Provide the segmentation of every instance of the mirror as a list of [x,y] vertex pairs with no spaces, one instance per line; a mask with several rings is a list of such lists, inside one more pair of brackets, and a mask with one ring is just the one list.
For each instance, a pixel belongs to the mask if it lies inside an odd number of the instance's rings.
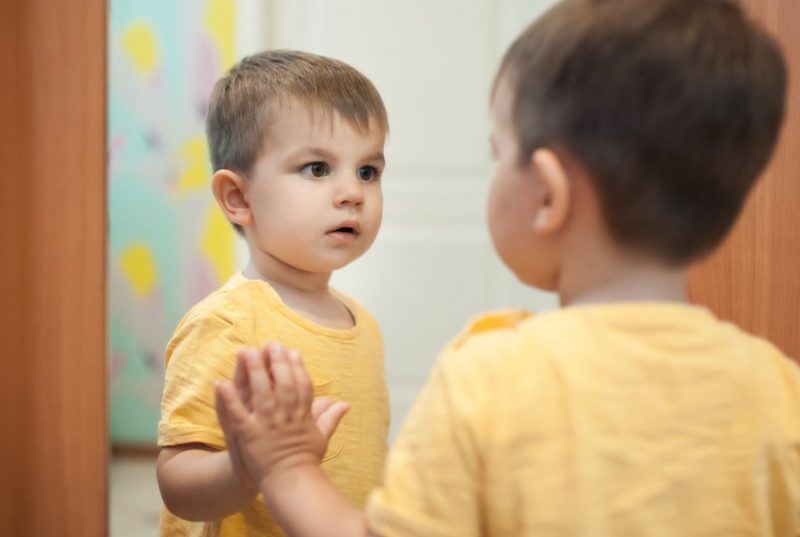
[[496,65],[512,36],[552,1],[526,2],[394,1],[206,0],[128,2],[110,0],[108,28],[108,145],[109,215],[108,292],[110,436],[114,455],[111,471],[111,529],[113,537],[156,534],[160,504],[153,468],[166,345],[178,321],[190,307],[225,282],[246,261],[246,249],[217,208],[209,189],[211,173],[204,133],[205,110],[213,83],[241,56],[267,48],[295,48],[335,57],[358,68],[375,83],[387,106],[391,130],[386,148],[387,166],[383,181],[385,205],[383,227],[370,253],[334,275],[332,285],[357,299],[378,319],[384,333],[386,370],[392,402],[392,438],[439,349],[478,312],[501,307],[522,306],[539,310],[555,307],[555,297],[521,287],[496,258],[484,224],[484,200],[491,169],[488,145],[488,93]]

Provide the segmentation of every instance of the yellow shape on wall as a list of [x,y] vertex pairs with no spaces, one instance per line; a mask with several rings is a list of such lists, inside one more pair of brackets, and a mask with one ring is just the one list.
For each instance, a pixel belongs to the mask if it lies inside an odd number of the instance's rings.
[[118,263],[123,274],[137,297],[143,298],[150,294],[155,286],[157,278],[154,260],[150,250],[145,244],[131,244],[122,253],[119,258]]
[[178,157],[187,162],[186,168],[179,178],[176,185],[176,193],[179,197],[190,192],[206,188],[208,179],[208,157],[207,148],[205,140],[201,135],[196,137],[186,140],[178,152]]
[[148,77],[155,69],[158,59],[158,53],[156,45],[156,37],[150,26],[144,22],[137,22],[132,24],[123,32],[122,39],[123,48],[129,60],[142,77]]
[[218,279],[219,284],[223,283],[233,274],[234,252],[234,230],[217,205],[212,203],[207,213],[206,222],[201,244],[201,250],[210,262]]
[[229,0],[209,0],[206,9],[204,22],[206,28],[220,50],[222,63],[222,67],[226,69],[233,64],[234,56],[234,41],[235,14],[233,3]]

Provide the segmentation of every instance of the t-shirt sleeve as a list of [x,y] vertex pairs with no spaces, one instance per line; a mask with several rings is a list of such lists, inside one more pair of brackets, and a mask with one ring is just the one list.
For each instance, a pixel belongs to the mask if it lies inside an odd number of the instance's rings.
[[481,375],[466,363],[460,363],[462,357],[445,351],[415,403],[389,455],[383,487],[372,493],[366,513],[370,527],[376,534],[386,537],[405,535],[470,537],[481,534],[480,496],[482,475],[481,432],[486,426],[484,413],[487,390]]
[[204,316],[181,323],[167,349],[167,361],[160,419],[158,427],[158,445],[162,447],[192,443],[202,443],[218,449],[225,449],[224,436],[218,423],[214,401],[214,381],[231,378],[235,367],[237,351],[247,344],[243,336],[241,323],[227,316],[215,313],[209,313]]

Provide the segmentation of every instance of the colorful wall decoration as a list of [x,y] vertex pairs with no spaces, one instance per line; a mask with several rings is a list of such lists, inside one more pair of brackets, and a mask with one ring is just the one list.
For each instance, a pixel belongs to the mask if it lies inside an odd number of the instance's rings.
[[109,381],[111,441],[118,444],[151,445],[155,444],[164,366],[164,349],[177,323],[188,308],[224,282],[234,270],[235,234],[212,199],[209,184],[211,174],[204,132],[205,113],[212,85],[234,61],[235,0],[143,0],[137,1],[109,0],[108,71],[109,281]]

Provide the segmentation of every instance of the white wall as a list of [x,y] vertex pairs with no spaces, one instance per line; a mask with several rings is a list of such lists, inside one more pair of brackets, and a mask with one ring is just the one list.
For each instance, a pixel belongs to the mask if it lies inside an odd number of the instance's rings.
[[375,83],[387,106],[391,131],[386,149],[387,167],[383,181],[385,204],[384,224],[375,245],[363,258],[334,275],[333,285],[361,301],[378,319],[385,335],[387,375],[392,396],[393,437],[442,346],[479,312],[506,307],[524,307],[539,311],[556,307],[556,297],[523,287],[497,259],[486,229],[484,213],[485,197],[492,168],[488,145],[489,130],[488,101],[490,85],[501,56],[516,34],[553,0],[405,0],[240,0],[240,52],[247,53],[264,48],[294,48],[336,57],[358,68]]

